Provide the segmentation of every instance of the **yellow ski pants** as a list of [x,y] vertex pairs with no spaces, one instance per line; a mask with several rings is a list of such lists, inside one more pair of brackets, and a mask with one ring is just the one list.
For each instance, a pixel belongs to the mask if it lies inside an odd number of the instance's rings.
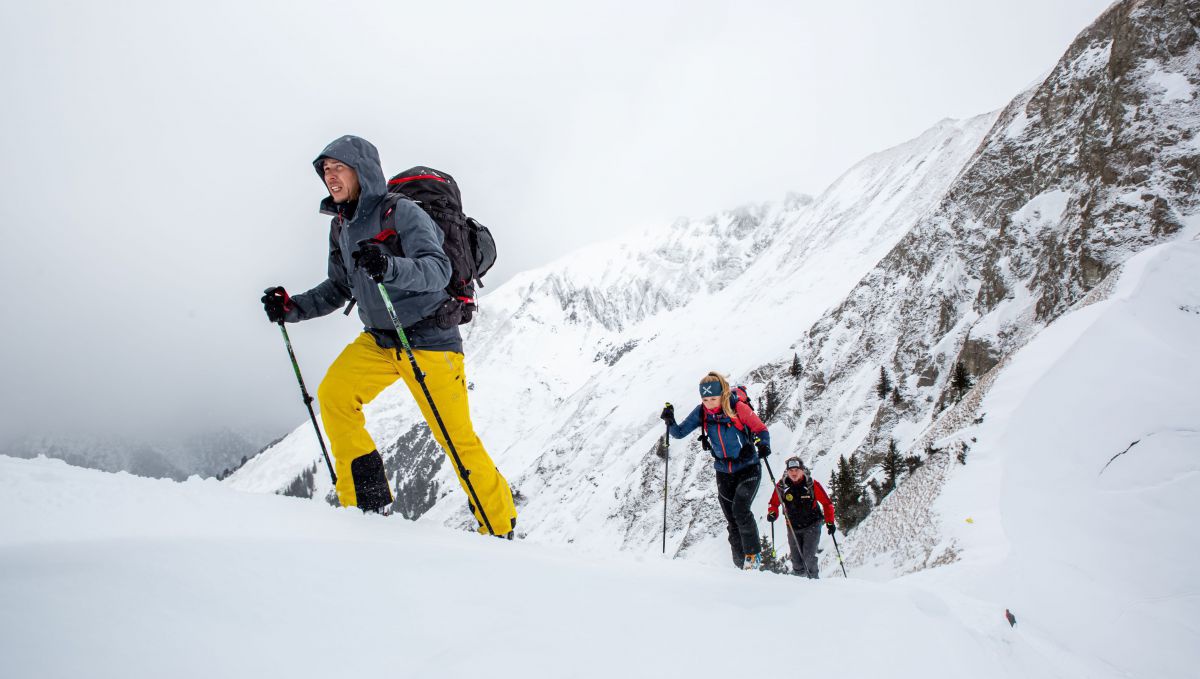
[[[449,455],[449,448],[405,353],[379,347],[371,335],[364,332],[342,352],[330,367],[318,389],[322,420],[329,439],[337,476],[336,490],[342,506],[355,506],[357,502],[352,466],[353,460],[376,451],[376,446],[366,429],[363,407],[399,378],[403,379],[418,405],[435,439]],[[473,508],[482,534],[487,532],[477,505],[481,504],[496,535],[508,534],[515,525],[516,511],[509,485],[496,467],[474,430],[470,418],[462,353],[458,352],[414,350],[414,355],[443,422],[478,498],[478,504],[472,498],[459,468],[455,470]]]

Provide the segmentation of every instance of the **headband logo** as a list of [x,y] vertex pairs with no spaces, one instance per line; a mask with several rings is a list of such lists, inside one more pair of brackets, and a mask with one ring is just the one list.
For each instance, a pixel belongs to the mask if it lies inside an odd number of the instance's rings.
[[708,383],[700,384],[700,392],[702,397],[720,396],[721,392],[719,383],[715,382]]

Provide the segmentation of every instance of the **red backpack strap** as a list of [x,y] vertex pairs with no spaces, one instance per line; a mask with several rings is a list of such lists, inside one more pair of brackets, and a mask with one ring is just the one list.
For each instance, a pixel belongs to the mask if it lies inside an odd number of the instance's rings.
[[[750,425],[743,423],[740,417],[737,417],[731,421],[739,431],[748,430]],[[750,409],[749,405],[747,404],[739,398],[738,404],[734,407],[735,417],[738,411],[738,406],[743,406]]]
[[399,200],[405,199],[402,195],[395,193],[385,193],[380,220],[380,232],[372,238],[376,241],[389,246],[395,256],[404,256],[403,246],[395,229],[395,209]]

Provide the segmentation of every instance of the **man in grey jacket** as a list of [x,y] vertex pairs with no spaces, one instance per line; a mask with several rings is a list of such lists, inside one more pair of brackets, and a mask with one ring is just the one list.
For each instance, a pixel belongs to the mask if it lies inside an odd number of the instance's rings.
[[[451,274],[451,263],[442,248],[443,233],[421,208],[407,199],[385,200],[387,186],[376,148],[364,139],[346,135],[330,143],[313,162],[330,195],[321,202],[321,212],[331,215],[327,279],[307,292],[291,296],[281,287],[268,288],[262,300],[271,322],[296,322],[327,315],[349,303],[356,304],[365,329],[331,365],[317,392],[321,415],[335,462],[338,498],[343,506],[357,506],[366,511],[382,511],[393,502],[382,459],[365,427],[363,406],[398,379],[403,379],[417,402],[436,440],[447,451],[447,444],[406,358],[401,354],[399,339],[375,281],[380,280],[389,294],[429,390],[494,533],[510,535],[517,517],[510,489],[473,429],[469,414],[461,337],[456,323],[438,323],[435,316],[449,296],[445,289]],[[487,532],[480,507],[471,505],[482,532]],[[397,236],[381,239],[385,217]]]

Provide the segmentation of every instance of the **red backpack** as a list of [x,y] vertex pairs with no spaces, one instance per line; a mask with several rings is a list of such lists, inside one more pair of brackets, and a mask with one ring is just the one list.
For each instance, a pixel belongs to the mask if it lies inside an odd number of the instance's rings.
[[[731,396],[731,405],[736,410],[737,403],[745,403],[752,411],[754,410],[751,399],[749,398],[746,387],[742,385],[730,386]],[[699,439],[703,450],[707,451],[711,451],[711,447],[708,440],[706,427],[707,423],[707,413],[705,408],[701,407],[701,434]],[[731,420],[730,425],[735,427],[738,431],[742,431],[744,426],[739,419],[735,418]]]

